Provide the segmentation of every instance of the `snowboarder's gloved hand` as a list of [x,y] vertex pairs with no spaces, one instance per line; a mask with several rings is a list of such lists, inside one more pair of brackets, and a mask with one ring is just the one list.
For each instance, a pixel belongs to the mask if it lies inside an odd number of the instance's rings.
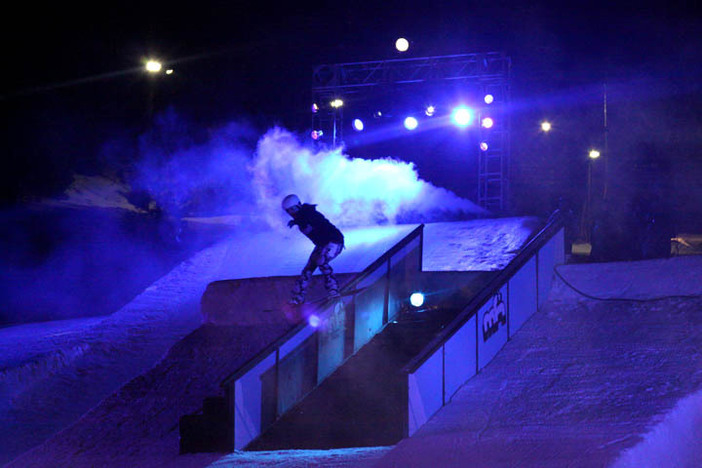
[[288,227],[291,228],[298,223],[297,222],[297,221],[293,219],[288,222]]

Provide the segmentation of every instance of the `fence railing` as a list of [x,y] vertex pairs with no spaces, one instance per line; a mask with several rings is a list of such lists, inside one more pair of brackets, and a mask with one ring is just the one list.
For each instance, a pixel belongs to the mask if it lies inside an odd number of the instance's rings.
[[556,215],[531,240],[511,262],[491,280],[445,328],[416,356],[402,369],[407,376],[407,412],[405,436],[410,436],[436,412],[447,403],[460,386],[478,372],[492,359],[508,340],[544,302],[549,291],[555,265],[565,262],[564,244],[562,222]]
[[419,283],[422,264],[423,236],[424,225],[420,225],[341,289],[342,300],[330,300],[313,309],[314,319],[305,321],[277,340],[236,372],[221,382],[228,399],[230,427],[234,430],[230,435],[233,449],[241,449],[259,436],[279,418],[299,402],[347,359],[375,336],[388,323],[396,318],[408,296]]

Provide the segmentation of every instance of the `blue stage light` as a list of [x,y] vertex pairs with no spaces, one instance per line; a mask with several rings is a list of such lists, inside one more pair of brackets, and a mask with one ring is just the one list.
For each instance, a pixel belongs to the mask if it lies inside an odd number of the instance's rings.
[[357,118],[358,119],[354,119],[352,123],[354,129],[359,132],[363,130],[364,130],[364,124],[362,120]]
[[319,316],[313,314],[308,317],[308,323],[311,327],[316,328],[320,327],[321,321],[321,320]]
[[423,294],[419,292],[414,292],[410,297],[410,304],[415,307],[421,307],[424,303],[424,296]]
[[460,127],[465,127],[471,124],[473,119],[473,115],[471,110],[464,106],[460,106],[453,109],[452,113],[451,118],[454,124]]
[[407,116],[404,121],[404,125],[407,130],[413,130],[417,128],[418,124],[418,123],[417,119],[411,116]]

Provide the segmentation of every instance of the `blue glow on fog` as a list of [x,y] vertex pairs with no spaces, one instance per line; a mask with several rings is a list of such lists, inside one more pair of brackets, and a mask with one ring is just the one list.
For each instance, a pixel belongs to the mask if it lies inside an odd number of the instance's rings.
[[287,221],[280,207],[280,200],[288,193],[297,193],[303,202],[317,204],[321,212],[339,226],[365,226],[403,222],[411,223],[423,219],[437,219],[437,214],[460,213],[482,213],[483,211],[470,201],[458,197],[453,193],[420,179],[413,164],[389,158],[370,160],[345,156],[341,147],[331,151],[303,145],[296,136],[283,129],[275,128],[266,133],[259,141],[254,160],[247,168],[252,178],[251,185],[256,201],[256,215],[264,218],[270,226],[284,228]]

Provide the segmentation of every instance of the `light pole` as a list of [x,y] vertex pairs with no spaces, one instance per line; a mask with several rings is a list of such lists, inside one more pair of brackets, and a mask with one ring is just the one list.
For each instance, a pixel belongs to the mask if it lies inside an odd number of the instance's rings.
[[147,109],[147,125],[149,125],[153,116],[155,95],[155,91],[156,81],[155,77],[161,72],[163,67],[160,61],[154,59],[150,59],[145,62],[145,71],[147,72],[148,86]]
[[595,160],[600,157],[601,153],[595,149],[591,149],[588,154],[587,188],[586,219],[585,234],[585,238],[589,241],[591,241],[590,236],[590,230],[592,223],[592,205],[591,207],[592,199],[592,165]]

